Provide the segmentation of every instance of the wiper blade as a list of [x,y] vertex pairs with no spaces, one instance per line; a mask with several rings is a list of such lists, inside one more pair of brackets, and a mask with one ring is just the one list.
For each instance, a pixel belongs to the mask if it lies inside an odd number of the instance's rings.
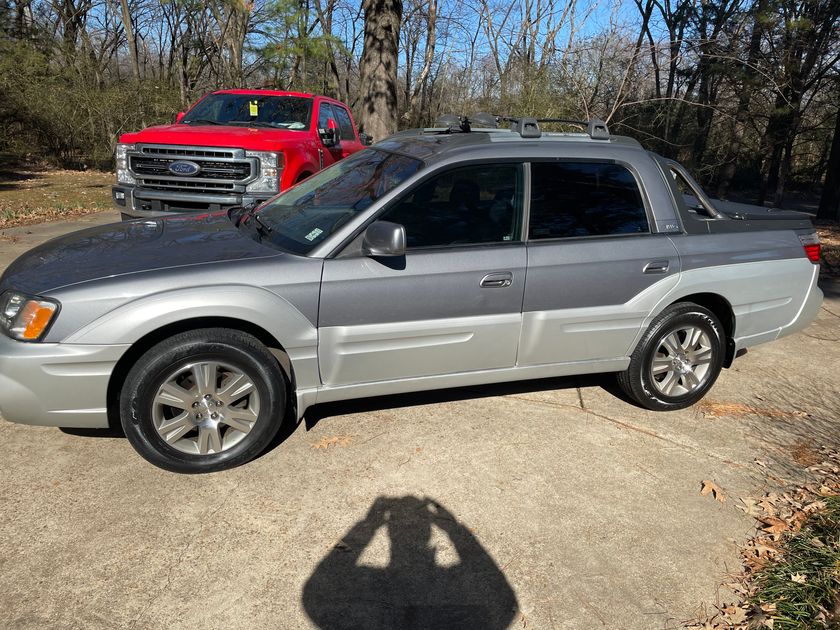
[[231,210],[229,217],[234,221],[234,225],[238,227],[244,223],[247,224],[249,220],[253,220],[256,231],[262,238],[273,232],[273,228],[264,221],[257,213],[257,204],[247,208],[243,208],[241,214],[237,213],[237,216],[234,216],[235,210]]
[[276,128],[280,128],[274,123],[262,121],[249,121],[247,124],[252,127],[261,127]]
[[182,121],[182,123],[187,124],[203,124],[218,125],[222,125],[223,123],[214,120],[208,119],[191,119],[193,120]]
[[258,226],[268,234],[273,233],[273,228],[262,220],[260,216],[253,211],[250,215]]
[[271,122],[263,121],[250,121],[236,120],[232,120],[224,123],[224,124],[234,126],[263,127],[274,128],[278,128],[276,124]]

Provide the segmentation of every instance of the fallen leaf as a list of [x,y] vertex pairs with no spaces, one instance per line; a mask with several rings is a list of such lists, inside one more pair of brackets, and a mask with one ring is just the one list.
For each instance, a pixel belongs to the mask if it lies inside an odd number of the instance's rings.
[[333,446],[347,447],[352,441],[353,436],[333,436],[329,437],[325,436],[311,445],[313,449],[327,449]]
[[799,584],[805,584],[807,581],[807,577],[805,574],[797,573],[796,573],[791,575],[791,581],[792,581]]
[[778,518],[772,517],[766,517],[759,520],[767,526],[761,529],[766,532],[772,534],[779,534],[789,529],[788,523]]
[[723,608],[722,611],[724,614],[725,620],[731,624],[736,624],[745,622],[747,617],[747,610],[735,605],[730,605]]
[[746,498],[741,498],[740,500],[743,505],[737,505],[736,507],[744,512],[748,515],[757,518],[762,514],[762,509],[760,509],[757,502],[753,499]]
[[726,499],[722,490],[713,480],[703,480],[702,483],[701,495],[705,496],[711,493],[716,500],[722,503],[724,503]]

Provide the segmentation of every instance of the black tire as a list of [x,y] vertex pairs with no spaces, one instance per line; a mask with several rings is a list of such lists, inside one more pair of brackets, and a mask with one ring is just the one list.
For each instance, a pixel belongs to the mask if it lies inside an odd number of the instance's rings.
[[[120,393],[120,418],[126,437],[139,454],[152,464],[169,471],[181,473],[209,473],[235,467],[251,460],[262,452],[275,436],[285,417],[287,398],[286,378],[276,359],[263,344],[250,334],[226,328],[207,328],[178,334],[157,344],[144,353],[128,373]],[[208,365],[219,364],[213,370],[213,387],[219,390],[218,402],[210,399],[220,407],[220,415],[237,405],[251,406],[252,399],[258,402],[251,411],[255,418],[250,429],[239,431],[223,423],[224,419],[215,422],[215,435],[221,435],[219,452],[199,453],[199,425],[190,430],[196,438],[195,453],[183,451],[191,437],[190,431],[174,446],[163,438],[156,427],[156,418],[168,408],[155,401],[161,387],[175,374],[193,374],[187,368],[179,372],[180,367],[204,362]],[[222,402],[221,389],[234,374],[244,375],[252,386],[244,398],[229,407]],[[188,405],[178,405],[170,413],[175,416],[180,408],[194,407],[186,412],[192,423],[193,411],[206,414],[202,420],[207,422],[214,407],[195,409],[200,403],[194,402]],[[184,389],[200,400],[200,388],[186,376]]]
[[[631,356],[630,364],[627,370],[617,374],[618,383],[624,393],[646,409],[665,411],[686,408],[700,400],[714,384],[722,368],[726,345],[726,336],[722,325],[714,313],[697,304],[687,302],[672,305],[665,309],[650,325]],[[656,353],[665,346],[665,340],[675,333],[678,339],[685,339],[684,330],[692,328],[702,331],[707,337],[700,338],[708,341],[708,360],[706,364],[706,349],[702,350],[704,367],[701,379],[695,372],[701,365],[693,365],[690,376],[688,370],[693,361],[684,354],[677,353],[672,357],[669,351]],[[676,358],[680,369],[674,368],[664,374],[654,374],[654,359],[659,363],[658,370],[667,370],[663,363],[673,362]],[[664,382],[672,377],[672,371],[677,380],[672,385],[676,395],[666,395],[665,390],[669,384]]]

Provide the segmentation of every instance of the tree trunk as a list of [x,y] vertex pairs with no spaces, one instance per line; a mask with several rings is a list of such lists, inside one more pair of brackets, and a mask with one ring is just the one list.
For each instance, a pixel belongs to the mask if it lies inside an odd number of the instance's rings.
[[726,162],[721,171],[717,194],[719,199],[726,199],[736,170],[736,165],[741,152],[746,126],[749,120],[752,95],[758,81],[754,68],[760,52],[762,34],[764,30],[763,22],[767,9],[767,0],[757,0],[746,63],[741,68],[742,79],[738,105],[734,121],[731,130],[731,139],[728,149]]
[[421,113],[420,100],[421,94],[425,95],[427,81],[433,64],[436,44],[437,0],[429,0],[428,3],[426,44],[425,48],[424,65],[418,78],[415,85],[414,90],[409,99],[408,107],[412,126],[416,126],[420,124],[421,118]]
[[360,63],[361,125],[367,134],[377,140],[381,139],[395,132],[397,128],[397,63],[400,25],[403,5],[401,0],[363,0],[362,7],[364,11],[364,46]]
[[138,81],[140,80],[140,70],[138,57],[137,42],[129,5],[127,0],[120,0],[122,19],[126,36],[134,78]]
[[840,109],[838,107],[833,138],[826,174],[825,182],[817,214],[817,219],[834,220],[840,221]]

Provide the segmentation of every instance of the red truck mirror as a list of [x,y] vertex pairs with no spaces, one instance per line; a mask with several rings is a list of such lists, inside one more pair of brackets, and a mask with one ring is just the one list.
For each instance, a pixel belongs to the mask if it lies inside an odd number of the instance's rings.
[[176,116],[176,123],[180,123],[186,114],[186,113],[182,111],[183,112],[178,112],[178,114]]
[[319,129],[319,134],[321,138],[322,142],[325,147],[335,147],[339,145],[340,141],[339,129],[334,119],[330,118],[327,122],[327,129]]

